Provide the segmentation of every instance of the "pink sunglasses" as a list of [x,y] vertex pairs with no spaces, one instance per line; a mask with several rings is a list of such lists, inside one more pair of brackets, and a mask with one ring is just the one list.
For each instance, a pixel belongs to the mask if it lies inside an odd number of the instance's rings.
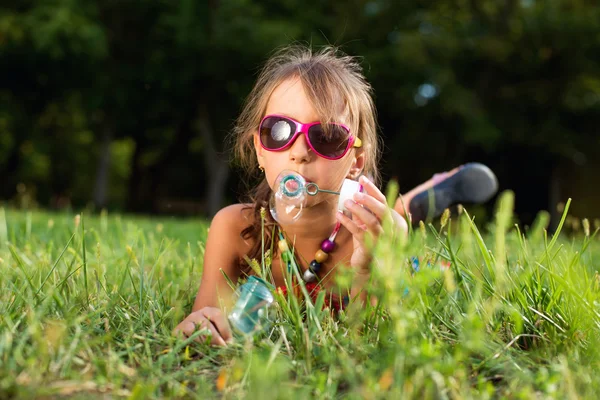
[[262,120],[259,126],[259,131],[261,146],[265,149],[271,151],[280,151],[290,147],[300,133],[303,133],[311,149],[318,155],[326,159],[335,160],[342,158],[352,147],[359,148],[362,146],[362,141],[357,137],[350,134],[350,129],[346,126],[342,124],[332,123],[324,125],[318,122],[303,124],[291,118],[280,115],[267,115]]

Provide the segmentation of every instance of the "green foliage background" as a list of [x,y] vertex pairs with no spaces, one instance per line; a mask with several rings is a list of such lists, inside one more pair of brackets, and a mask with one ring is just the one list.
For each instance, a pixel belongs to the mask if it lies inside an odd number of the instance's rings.
[[[573,213],[592,217],[599,216],[595,206],[600,196],[594,182],[600,168],[595,156],[600,147],[597,127],[600,121],[600,6],[594,1],[572,0],[391,1],[387,0],[320,1],[178,0],[109,0],[98,2],[83,0],[21,0],[0,5],[0,198],[18,203],[23,196],[53,207],[95,205],[130,211],[211,214],[222,205],[236,200],[243,190],[236,173],[230,175],[223,143],[261,64],[276,47],[298,41],[316,46],[330,42],[362,58],[366,75],[374,87],[385,146],[382,167],[386,179],[397,178],[405,191],[439,171],[467,161],[486,161],[498,175],[502,188],[512,188],[517,194],[516,210],[522,220],[531,222],[539,209],[553,209],[556,203],[574,196]],[[98,191],[102,156],[110,153],[104,194]]]

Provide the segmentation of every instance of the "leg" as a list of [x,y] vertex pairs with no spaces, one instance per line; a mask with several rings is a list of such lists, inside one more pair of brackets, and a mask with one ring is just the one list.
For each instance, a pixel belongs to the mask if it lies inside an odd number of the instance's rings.
[[490,199],[496,192],[498,188],[498,183],[494,174],[487,166],[477,163],[469,163],[441,174],[437,174],[427,181],[416,187],[404,195],[399,196],[394,208],[400,214],[406,217],[406,212],[410,213],[412,222],[416,223],[427,218],[433,218],[439,216],[444,210],[452,205],[460,203],[468,203],[475,204],[482,203]]
[[433,177],[417,186],[406,193],[404,195],[400,194],[395,204],[394,208],[400,215],[405,216],[409,212],[411,200],[417,195],[421,193],[426,192],[442,180],[448,177],[454,175],[458,171],[460,167],[457,167],[449,171],[434,175]]

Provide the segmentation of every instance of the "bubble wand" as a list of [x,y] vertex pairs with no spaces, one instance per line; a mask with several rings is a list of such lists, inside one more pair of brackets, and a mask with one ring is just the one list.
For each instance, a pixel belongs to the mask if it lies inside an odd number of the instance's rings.
[[[302,209],[306,200],[305,193],[311,196],[315,196],[320,193],[325,193],[339,196],[338,203],[338,210],[343,211],[348,211],[344,204],[345,200],[353,198],[354,193],[363,191],[363,187],[359,182],[349,179],[345,179],[339,192],[320,188],[317,183],[311,182],[307,182],[303,176],[293,171],[284,170],[280,173],[275,182],[275,189],[273,202],[278,201],[288,206],[293,206]],[[271,212],[276,220],[279,222],[277,213],[274,214],[274,207],[271,207]],[[292,219],[295,220],[299,217],[299,214]]]

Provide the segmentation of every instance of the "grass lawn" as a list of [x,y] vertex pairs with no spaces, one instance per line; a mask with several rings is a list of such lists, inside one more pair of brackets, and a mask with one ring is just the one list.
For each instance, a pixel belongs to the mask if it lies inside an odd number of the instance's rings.
[[[594,398],[600,389],[600,241],[589,229],[553,236],[545,234],[543,218],[526,232],[512,224],[512,196],[503,195],[494,223],[476,227],[465,212],[438,226],[417,227],[404,244],[385,238],[379,242],[371,289],[379,302],[362,310],[351,307],[334,319],[328,309],[301,305],[296,298],[280,296],[273,309],[274,322],[269,329],[250,338],[239,338],[228,348],[214,348],[195,340],[201,332],[186,340],[171,337],[172,328],[188,314],[200,282],[207,220],[146,218],[106,214],[78,217],[73,214],[0,210],[0,398],[215,398],[420,398]],[[415,274],[411,260],[416,255],[420,260],[420,270]],[[340,285],[348,284],[352,276],[342,273]]]

